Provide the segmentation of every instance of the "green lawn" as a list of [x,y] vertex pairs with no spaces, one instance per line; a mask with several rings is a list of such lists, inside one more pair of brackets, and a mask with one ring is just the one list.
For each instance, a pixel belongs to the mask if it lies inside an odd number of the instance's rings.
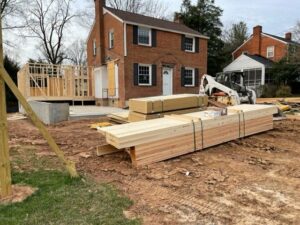
[[123,211],[132,205],[132,202],[128,199],[119,195],[118,191],[109,185],[100,184],[96,184],[92,181],[86,181],[82,179],[72,179],[65,173],[57,171],[47,171],[39,170],[34,172],[16,173],[13,174],[13,183],[22,184],[26,184],[39,189],[35,194],[22,203],[4,206],[0,204],[0,225],[52,225],[94,225],[98,224],[109,225],[127,225],[140,224],[140,220],[129,220],[124,217]]

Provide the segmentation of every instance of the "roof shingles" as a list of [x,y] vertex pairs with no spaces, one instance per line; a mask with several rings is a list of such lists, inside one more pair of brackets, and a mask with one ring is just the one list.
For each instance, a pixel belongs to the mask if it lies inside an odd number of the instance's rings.
[[127,22],[129,23],[146,25],[147,26],[154,27],[159,29],[160,28],[163,30],[167,30],[180,33],[194,35],[199,36],[203,38],[207,38],[208,39],[209,38],[192,29],[183,24],[178,23],[165,20],[142,15],[140,14],[133,13],[112,8],[108,7],[105,7],[106,11],[107,10],[122,20]]

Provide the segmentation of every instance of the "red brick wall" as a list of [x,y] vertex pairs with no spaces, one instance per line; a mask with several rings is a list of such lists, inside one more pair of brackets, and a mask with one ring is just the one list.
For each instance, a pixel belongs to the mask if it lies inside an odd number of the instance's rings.
[[261,45],[260,50],[258,53],[257,49],[259,38],[254,37],[242,46],[240,49],[233,53],[234,59],[238,58],[244,51],[246,51],[250,54],[258,54],[262,56],[267,58],[267,47],[271,46],[275,46],[274,58],[269,58],[272,60],[277,62],[281,60],[282,58],[286,56],[287,52],[287,45],[284,43],[278,40],[262,35],[261,36]]
[[[207,39],[200,39],[200,53],[193,53],[183,52],[181,49],[181,34],[177,34],[163,31],[157,31],[157,47],[150,47],[137,45],[133,44],[133,25],[127,25],[127,50],[128,54],[125,58],[125,72],[126,76],[125,85],[125,100],[132,98],[162,95],[162,71],[163,65],[168,64],[173,65],[173,94],[186,93],[199,93],[199,87],[181,87],[181,68],[182,66],[186,67],[199,68],[199,81],[201,76],[207,72]],[[134,63],[151,64],[157,65],[157,86],[135,86],[133,81],[134,77],[133,66]]]

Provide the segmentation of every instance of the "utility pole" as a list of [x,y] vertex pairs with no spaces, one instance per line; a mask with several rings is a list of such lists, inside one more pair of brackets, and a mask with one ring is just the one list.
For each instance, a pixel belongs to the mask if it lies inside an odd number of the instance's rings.
[[[11,169],[9,155],[8,137],[7,114],[5,85],[5,83],[1,75],[0,78],[0,199],[12,195],[11,174]],[[2,30],[2,26],[1,15],[0,18],[0,70],[4,69],[3,50]]]

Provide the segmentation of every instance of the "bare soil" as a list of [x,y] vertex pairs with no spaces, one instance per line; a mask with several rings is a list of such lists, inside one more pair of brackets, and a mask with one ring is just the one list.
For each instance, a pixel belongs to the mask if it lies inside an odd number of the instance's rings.
[[[137,169],[132,167],[129,156],[125,153],[121,153],[100,157],[96,157],[96,147],[105,143],[104,136],[89,128],[90,124],[102,120],[67,121],[48,128],[61,148],[69,158],[76,161],[78,170],[83,174],[93,178],[100,182],[111,183],[115,185],[126,195],[134,201],[134,205],[129,211],[123,212],[127,217],[143,219],[143,224],[173,224],[189,224],[193,225],[208,224],[266,224],[270,225],[289,224],[300,224],[300,121],[290,120],[276,122],[274,130],[218,146],[209,149]],[[48,146],[39,133],[28,120],[9,121],[10,144],[12,151],[16,149],[25,156],[29,145],[38,157],[53,160],[54,156],[50,151]],[[56,168],[61,168],[60,164],[56,161]]]

